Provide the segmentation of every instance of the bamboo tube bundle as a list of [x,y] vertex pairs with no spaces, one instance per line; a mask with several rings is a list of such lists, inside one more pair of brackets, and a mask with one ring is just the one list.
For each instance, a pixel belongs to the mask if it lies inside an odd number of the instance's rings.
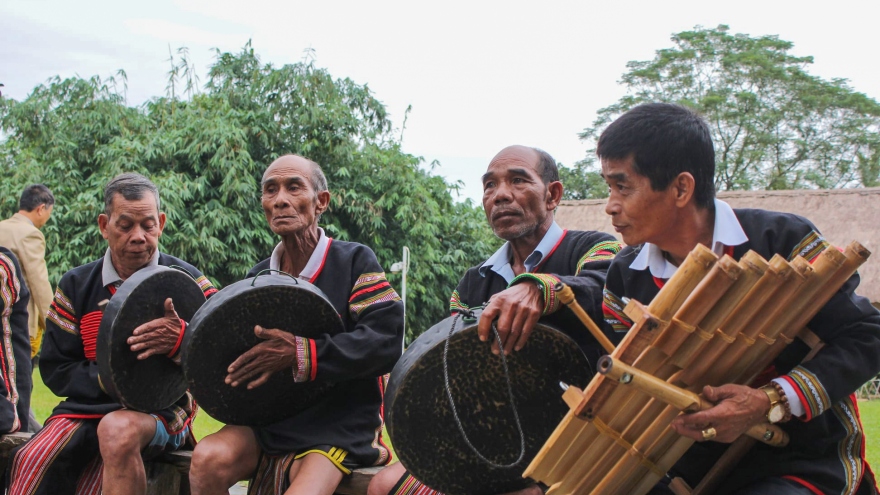
[[[571,387],[563,396],[571,409],[523,474],[550,486],[550,495],[577,494],[645,494],[655,485],[694,442],[675,433],[669,425],[677,415],[712,407],[697,396],[704,386],[728,383],[749,384],[777,355],[803,331],[812,318],[871,254],[855,241],[842,251],[829,247],[811,263],[799,257],[789,262],[777,254],[768,261],[751,251],[737,262],[728,256],[719,258],[703,245],[697,246],[647,307],[632,299],[624,311],[635,323],[622,342],[600,365],[600,371],[583,391]],[[782,446],[788,442],[785,432],[772,424],[755,425],[746,435],[771,445]]]

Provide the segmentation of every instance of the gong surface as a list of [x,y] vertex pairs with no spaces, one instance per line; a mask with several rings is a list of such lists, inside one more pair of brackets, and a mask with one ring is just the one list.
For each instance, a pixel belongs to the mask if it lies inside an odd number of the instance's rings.
[[477,333],[478,310],[474,318],[450,317],[435,325],[412,343],[392,372],[385,398],[388,430],[399,459],[415,477],[433,489],[452,495],[485,495],[502,493],[527,487],[532,482],[522,478],[522,473],[567,412],[559,381],[582,387],[589,382],[592,372],[584,354],[570,337],[549,326],[539,323],[522,349],[506,356],[516,406],[525,438],[525,455],[515,466],[506,468],[493,467],[479,458],[468,446],[455,421],[444,384],[443,363],[444,342],[455,321],[455,331],[450,339],[447,362],[450,388],[462,426],[471,443],[484,457],[499,465],[512,464],[520,454],[520,438],[510,400],[501,356],[491,354],[491,342],[480,342]]
[[251,390],[247,390],[247,382],[234,387],[225,383],[228,366],[241,355],[262,341],[254,333],[255,326],[286,331],[296,336],[314,339],[323,335],[334,335],[344,330],[341,318],[321,290],[309,283],[289,276],[272,274],[246,279],[225,287],[213,296],[196,314],[184,339],[182,364],[191,392],[200,406],[215,419],[228,424],[255,426],[265,426],[294,415],[318,401],[331,388],[331,384],[312,381],[299,383],[294,382],[292,369],[280,371],[272,375],[266,383]]
[[182,271],[160,265],[139,270],[125,281],[111,298],[102,316],[96,344],[96,356],[101,382],[106,391],[120,403],[127,408],[145,412],[154,412],[171,406],[185,393],[187,385],[181,368],[166,356],[153,355],[145,360],[137,360],[137,352],[132,352],[127,341],[137,326],[165,316],[164,303],[167,298],[171,298],[179,318],[189,321],[205,301],[205,296],[198,284],[190,275]]

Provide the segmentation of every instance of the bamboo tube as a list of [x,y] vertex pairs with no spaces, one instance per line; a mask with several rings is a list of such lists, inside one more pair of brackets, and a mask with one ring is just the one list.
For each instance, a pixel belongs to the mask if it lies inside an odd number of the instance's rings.
[[706,376],[707,370],[714,365],[718,367],[724,366],[720,361],[728,348],[738,336],[755,315],[761,313],[766,305],[772,304],[781,285],[790,278],[795,276],[793,267],[781,256],[775,255],[770,261],[762,277],[720,325],[717,331],[719,335],[708,344],[699,359],[694,360],[686,366],[678,380],[690,386]]
[[578,456],[568,454],[576,453],[581,441],[586,435],[590,424],[574,415],[573,411],[569,411],[530,463],[524,472],[523,477],[528,477],[540,481],[556,479],[561,469],[563,474],[567,470],[565,463],[573,464]]
[[591,334],[608,353],[613,352],[615,347],[607,337],[592,320],[578,303],[571,288],[561,282],[555,285],[556,294],[560,301],[570,308]]
[[[689,438],[678,435],[673,431],[669,430],[671,437],[675,439],[670,447],[666,449],[658,461],[657,466],[665,472],[672,468],[672,467],[695,442]],[[625,493],[632,495],[646,495],[662,477],[648,471],[638,478],[639,480],[634,489]]]
[[741,275],[743,269],[729,256],[725,255],[715,264],[707,275],[703,278],[672,319],[669,326],[658,336],[653,345],[668,356],[672,356],[677,348],[695,331],[697,326]]
[[[598,363],[598,372],[627,385],[632,386],[642,392],[671,405],[685,412],[694,412],[706,410],[716,405],[703,399],[695,393],[674,386],[624,363],[616,362],[609,356],[604,356]],[[769,445],[780,447],[787,445],[789,440],[787,433],[777,426],[769,424],[758,424],[749,428],[745,434]]]
[[711,250],[702,244],[698,244],[689,254],[673,276],[666,283],[663,288],[648,306],[650,312],[661,320],[667,321],[680,307],[716,261],[717,257]]
[[[810,297],[802,306],[799,311],[790,312],[791,319],[780,324],[781,331],[784,331],[784,340],[792,340],[840,289],[870,256],[871,252],[858,242],[853,241],[847,247],[842,254],[833,247],[826,249],[813,264],[818,265],[820,261],[826,258],[833,258],[835,262],[841,256],[839,268],[831,275],[823,286],[816,289]],[[750,367],[746,367],[735,376],[731,375],[732,379],[738,380],[733,383],[749,383],[775,359],[784,348],[781,342],[770,347],[766,355],[759,357]]]
[[741,272],[738,278],[725,294],[711,309],[699,324],[695,333],[688,336],[686,341],[682,343],[670,358],[670,363],[681,369],[688,367],[702,350],[716,337],[717,330],[731,312],[751,290],[763,276],[769,265],[762,257],[753,251],[748,251],[739,262]]
[[767,316],[766,323],[754,345],[745,352],[742,357],[721,375],[725,383],[733,383],[744,374],[748,374],[755,364],[766,361],[771,362],[777,356],[768,354],[770,349],[783,330],[803,313],[810,313],[815,314],[819,308],[809,306],[813,296],[825,289],[825,285],[839,269],[846,259],[844,254],[835,249],[826,249],[815,260],[812,264],[813,269],[809,283],[802,285],[788,304],[778,306],[773,313]]

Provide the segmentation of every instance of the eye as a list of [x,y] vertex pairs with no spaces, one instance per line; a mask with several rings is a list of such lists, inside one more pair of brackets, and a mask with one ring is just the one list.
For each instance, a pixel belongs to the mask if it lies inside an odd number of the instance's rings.
[[484,191],[495,187],[495,183],[492,181],[488,181],[483,184]]

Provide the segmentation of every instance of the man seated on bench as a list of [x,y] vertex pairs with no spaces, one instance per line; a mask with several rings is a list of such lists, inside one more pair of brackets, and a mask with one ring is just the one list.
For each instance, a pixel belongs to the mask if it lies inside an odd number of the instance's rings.
[[193,452],[189,480],[193,495],[228,494],[227,489],[239,480],[251,478],[249,494],[332,494],[343,477],[356,467],[386,464],[391,454],[382,441],[383,374],[389,373],[402,353],[403,331],[403,305],[388,281],[373,252],[366,245],[329,239],[317,223],[330,204],[330,195],[324,175],[317,163],[299,156],[288,155],[278,158],[265,171],[262,182],[262,206],[271,230],[282,238],[269,258],[257,264],[247,276],[252,277],[268,267],[308,281],[322,290],[343,320],[344,332],[311,340],[277,329],[255,328],[256,335],[264,340],[230,364],[227,384],[251,388],[263,385],[273,373],[292,373],[296,381],[334,381],[335,386],[312,406],[276,424],[259,428],[229,425],[201,440]]
[[1,360],[0,371],[3,379],[0,383],[0,434],[12,433],[27,429],[32,385],[32,375],[28,318],[28,307],[30,296],[20,265],[15,255],[7,248],[0,246],[0,326],[3,330],[8,343],[0,349]]
[[[876,494],[876,485],[864,455],[864,431],[859,419],[854,392],[880,370],[880,315],[868,300],[853,293],[860,279],[854,274],[807,325],[826,344],[810,361],[802,363],[810,348],[797,340],[788,346],[752,386],[729,384],[704,388],[703,397],[717,405],[705,411],[680,416],[671,424],[678,433],[698,441],[674,467],[670,476],[683,478],[690,486],[696,486],[723,451],[750,427],[763,421],[777,422],[790,435],[790,444],[782,449],[758,443],[729,475],[720,493],[751,494]],[[606,210],[627,246],[616,258],[608,270],[605,293],[606,323],[624,333],[633,323],[622,311],[626,298],[649,304],[698,242],[713,250],[719,256],[727,254],[738,260],[750,249],[769,260],[776,253],[790,260],[799,255],[810,261],[830,246],[810,221],[797,215],[752,209],[734,209],[714,196],[715,155],[709,127],[703,119],[684,107],[668,104],[645,104],[632,109],[610,124],[597,141],[602,174],[610,189]]]
[[[158,243],[167,218],[161,211],[157,186],[140,174],[126,173],[111,180],[104,189],[105,211],[97,217],[100,230],[108,245],[105,255],[97,260],[70,270],[60,280],[48,316],[40,364],[42,378],[52,392],[65,399],[54,410],[43,429],[17,451],[9,468],[9,495],[41,494],[52,495],[145,494],[147,486],[143,458],[167,450],[175,450],[191,438],[190,423],[194,410],[192,398],[187,392],[173,407],[150,414],[125,409],[106,393],[99,379],[95,353],[97,335],[102,315],[98,303],[111,297],[122,283],[140,269],[157,265],[182,267],[195,276],[206,297],[217,291],[193,265],[158,251]],[[142,357],[167,354],[174,349],[182,326],[174,316],[174,325],[155,328],[135,350]],[[166,301],[166,312],[173,313],[173,306]]]

